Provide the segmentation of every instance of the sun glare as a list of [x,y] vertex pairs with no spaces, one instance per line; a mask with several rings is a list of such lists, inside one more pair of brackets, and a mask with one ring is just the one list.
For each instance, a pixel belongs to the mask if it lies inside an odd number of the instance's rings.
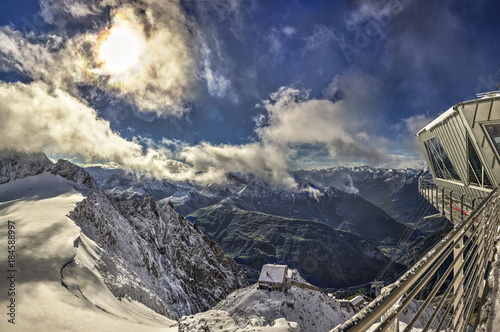
[[98,47],[98,61],[101,68],[109,75],[122,75],[130,72],[139,62],[144,50],[144,42],[143,37],[141,34],[125,24],[120,24],[113,27],[101,37],[100,45]]

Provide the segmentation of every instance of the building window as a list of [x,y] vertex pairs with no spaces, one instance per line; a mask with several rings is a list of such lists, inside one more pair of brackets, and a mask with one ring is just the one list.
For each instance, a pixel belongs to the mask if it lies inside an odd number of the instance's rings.
[[500,155],[500,124],[493,124],[491,125],[484,125],[484,127],[489,135],[497,150]]
[[431,167],[433,168],[436,178],[439,178],[449,180],[461,180],[455,168],[451,162],[448,156],[437,139],[438,138],[434,137],[424,142],[425,147],[428,155],[431,162]]
[[477,152],[470,139],[470,137],[467,137],[468,145],[468,164],[469,184],[476,185],[482,187],[489,188],[493,188],[490,180],[482,163],[481,162]]

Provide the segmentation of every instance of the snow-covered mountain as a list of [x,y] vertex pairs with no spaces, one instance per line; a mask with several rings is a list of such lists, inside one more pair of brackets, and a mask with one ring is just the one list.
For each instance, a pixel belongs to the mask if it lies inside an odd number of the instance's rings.
[[206,310],[222,299],[233,290],[246,285],[246,278],[238,270],[235,262],[225,256],[218,244],[211,240],[192,224],[181,216],[168,203],[160,210],[151,196],[130,201],[111,201],[103,192],[93,192],[71,212],[70,216],[88,237],[100,245],[103,249],[101,271],[109,288],[119,297],[126,295],[145,304],[161,314],[171,314],[173,318]]
[[[171,205],[167,204],[161,208],[157,206],[152,196],[130,201],[121,201],[111,198],[99,188],[98,184],[85,170],[66,161],[60,160],[55,165],[42,154],[22,154],[4,151],[0,160],[1,173],[5,183],[39,174],[52,174],[68,180],[75,189],[86,196],[69,215],[81,229],[83,234],[98,245],[101,250],[96,268],[102,276],[107,287],[118,297],[128,297],[144,304],[161,314],[174,318],[208,309],[234,290],[247,285],[246,277],[237,269],[235,262],[225,256],[218,244],[211,240],[196,227],[176,212]],[[79,240],[75,238],[75,247],[78,247]]]
[[250,321],[256,325],[261,325],[270,324],[277,319],[281,318],[298,323],[302,332],[328,331],[352,317],[354,313],[351,309],[347,310],[341,309],[338,301],[318,291],[293,286],[287,294],[280,292],[269,292],[258,288],[257,285],[252,285],[236,291],[230,294],[227,298],[216,305],[213,309],[227,311],[238,325],[245,325]]
[[0,150],[0,184],[30,176],[36,175],[51,169],[52,163],[43,152],[33,153],[19,152],[15,152],[8,150]]
[[[81,232],[81,230],[67,215],[84,197],[80,191],[76,190],[77,184],[61,176],[46,171],[38,174],[22,177],[30,172],[19,174],[9,171],[14,180],[0,184],[0,227],[5,230],[9,229],[9,263],[6,254],[0,261],[0,267],[4,272],[8,270],[9,280],[5,275],[0,280],[0,288],[6,290],[0,298],[0,305],[10,311],[8,318],[0,320],[0,331],[110,331],[123,332],[148,331],[177,331],[176,322],[152,310],[143,304],[126,296],[119,298],[115,297],[106,285],[103,277],[97,269],[103,249]],[[30,159],[33,165],[23,165],[22,169],[39,171],[36,155]],[[7,249],[7,235],[0,237],[1,246]],[[4,160],[3,164],[12,165]]]
[[[318,187],[308,182],[299,182],[298,189],[284,189],[274,187],[247,177],[231,175],[226,183],[203,186],[185,182],[176,184],[165,181],[149,180],[118,170],[106,170],[91,167],[90,172],[94,174],[108,194],[120,197],[140,197],[151,194],[161,203],[170,201],[178,212],[183,213],[214,240],[222,244],[224,250],[236,260],[240,267],[244,268],[250,280],[255,281],[256,275],[263,264],[270,262],[283,262],[298,268],[308,281],[326,287],[340,287],[364,283],[378,276],[381,266],[385,265],[384,257],[373,260],[368,259],[364,252],[379,251],[372,246],[392,246],[397,244],[402,234],[412,233],[412,243],[420,239],[420,232],[394,220],[380,208],[356,195],[347,193],[333,187]],[[347,268],[340,255],[318,255],[313,269],[304,263],[304,259],[324,246],[317,244],[329,242],[323,238],[338,231],[332,228],[349,232],[346,237],[356,234],[351,242],[342,241],[342,252],[350,257],[350,261],[365,262],[365,268],[358,267],[361,264],[351,264],[355,268]],[[311,222],[319,222],[329,226],[322,234],[314,231],[304,234],[303,230],[307,229]],[[393,273],[402,267],[395,264],[389,272]],[[300,223],[293,223],[287,219],[301,220]],[[258,233],[263,236],[258,237],[246,235]],[[294,227],[286,227],[288,222]],[[301,222],[303,227],[297,227]],[[335,270],[336,266],[343,267]],[[235,208],[238,212],[232,213]]]

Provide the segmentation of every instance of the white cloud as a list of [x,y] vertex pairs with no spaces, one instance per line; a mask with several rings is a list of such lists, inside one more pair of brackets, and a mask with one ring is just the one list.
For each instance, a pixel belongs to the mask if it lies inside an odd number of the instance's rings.
[[270,29],[264,37],[267,43],[268,51],[272,56],[271,60],[275,62],[281,62],[284,57],[283,53],[287,51],[286,46],[287,48],[286,42],[290,39],[296,34],[296,29],[291,26],[283,26],[285,27],[276,28],[274,27]]
[[203,143],[199,145],[184,148],[180,155],[187,162],[193,165],[213,167],[219,170],[245,173],[254,175],[266,182],[274,185],[288,187],[292,187],[296,184],[293,179],[288,173],[288,160],[286,155],[286,151],[281,150],[275,146],[257,143],[252,143],[244,145],[213,145],[209,143]]
[[224,171],[209,167],[200,168],[195,165],[190,165],[174,160],[175,152],[161,146],[149,147],[144,150],[137,140],[129,141],[122,138],[119,134],[112,131],[108,122],[98,118],[94,110],[60,89],[53,90],[44,83],[37,82],[28,85],[20,83],[10,84],[0,83],[0,130],[2,137],[0,144],[0,149],[29,150],[43,150],[52,155],[63,155],[77,157],[89,163],[114,163],[128,170],[140,171],[160,179],[183,180],[191,180],[205,182],[223,181],[225,176]]
[[295,32],[297,32],[295,28],[291,26],[286,26],[281,29],[281,32],[288,37],[291,37],[297,33]]
[[305,51],[313,51],[324,48],[324,47],[332,45],[332,43],[340,41],[341,36],[338,36],[333,27],[328,27],[324,25],[315,25],[312,34],[306,38]]
[[101,1],[97,0],[42,0],[40,3],[42,16],[46,22],[55,25],[61,25],[66,24],[68,20],[72,20],[95,15],[100,13]]
[[402,12],[413,0],[391,0],[389,1],[380,2],[368,1],[362,1],[355,10],[351,11],[347,19],[347,25],[349,28],[353,28],[368,21],[373,20],[377,21],[379,24],[384,25],[388,24],[392,17]]
[[420,147],[416,138],[415,137],[418,131],[419,131],[432,121],[435,117],[431,117],[428,113],[426,114],[420,114],[414,115],[400,121],[393,129],[399,132],[398,136],[400,142],[407,150],[416,161],[423,161],[423,156],[421,152]]
[[267,101],[265,105],[268,112],[268,125],[257,128],[257,132],[263,143],[283,148],[294,149],[301,145],[308,144],[314,146],[324,147],[331,158],[340,161],[351,159],[381,164],[388,155],[382,147],[377,145],[381,139],[358,130],[360,124],[352,123],[358,121],[354,114],[356,105],[347,100],[341,100],[335,103],[331,101],[314,99],[300,100],[300,91],[283,86],[279,91],[272,95],[272,101]]
[[228,65],[227,67],[228,60],[226,60],[226,67],[216,66],[215,63],[224,63],[223,57],[221,53],[221,46],[215,43],[216,53],[216,61],[214,61],[214,56],[212,51],[205,42],[201,42],[201,64],[202,76],[206,81],[209,94],[213,97],[219,98],[228,97],[234,102],[237,102],[237,97],[233,89],[231,81],[227,78],[228,74]]
[[[69,91],[76,96],[77,92],[76,87],[80,84],[91,84],[111,93],[118,93],[140,108],[144,112],[150,112],[160,115],[181,113],[185,111],[185,103],[191,99],[191,92],[196,81],[198,50],[179,3],[173,2],[150,2],[147,7],[144,3],[121,4],[109,1],[103,4],[114,5],[111,15],[113,20],[108,28],[126,21],[128,27],[132,27],[143,42],[145,50],[134,68],[125,74],[116,76],[108,76],[98,62],[99,43],[105,36],[105,30],[78,34],[67,40],[58,39],[57,47],[33,38],[29,40],[20,32],[4,27],[0,29],[0,42],[2,46],[0,53],[0,63],[25,74],[35,80],[40,80],[54,87]],[[79,1],[65,1],[63,6],[68,6],[69,16],[86,15]],[[47,15],[55,10],[51,2],[47,4]],[[92,13],[97,7],[92,5]]]

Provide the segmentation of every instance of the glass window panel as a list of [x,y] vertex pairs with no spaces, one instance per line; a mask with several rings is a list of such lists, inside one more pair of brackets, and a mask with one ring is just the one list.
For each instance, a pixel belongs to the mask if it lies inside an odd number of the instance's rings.
[[491,125],[486,125],[484,126],[489,135],[491,139],[494,143],[498,152],[500,153],[500,124],[493,124]]
[[458,173],[452,163],[450,159],[444,150],[439,142],[436,137],[434,137],[424,142],[426,148],[437,178],[449,179],[460,180]]
[[441,173],[441,169],[438,165],[438,163],[434,155],[433,150],[430,145],[431,144],[429,141],[425,141],[424,144],[426,148],[427,153],[431,162],[431,166],[433,171],[434,171],[436,178],[443,178],[442,171]]
[[481,162],[477,152],[471,141],[469,137],[467,138],[468,144],[469,162],[468,166],[469,172],[469,183],[477,185],[483,187],[491,188],[492,186],[491,182],[484,167]]

